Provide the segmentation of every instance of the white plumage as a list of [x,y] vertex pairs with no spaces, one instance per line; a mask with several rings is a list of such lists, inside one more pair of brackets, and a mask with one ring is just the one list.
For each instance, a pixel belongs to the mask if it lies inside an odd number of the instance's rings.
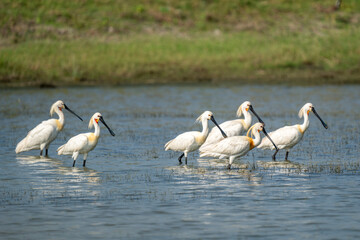
[[36,149],[40,149],[40,155],[42,155],[44,149],[46,150],[45,155],[46,157],[48,154],[48,150],[49,146],[53,140],[57,137],[58,133],[62,130],[65,124],[65,118],[62,110],[65,108],[66,109],[75,115],[81,120],[83,120],[72,111],[60,100],[52,104],[50,111],[51,117],[55,112],[59,117],[59,119],[50,119],[42,122],[33,129],[29,131],[26,137],[17,144],[15,151],[17,153]]
[[[279,149],[286,149],[286,153],[285,160],[288,160],[288,155],[291,148],[301,141],[305,132],[309,126],[309,113],[312,112],[316,115],[326,129],[328,128],[327,124],[320,117],[315,110],[315,109],[311,103],[306,103],[300,110],[298,114],[300,118],[304,117],[304,121],[302,125],[298,124],[290,126],[286,126],[269,133],[269,135]],[[269,149],[273,150],[274,148],[270,141],[267,139],[263,139],[261,143],[257,148],[264,149]],[[276,155],[278,151],[276,151],[273,156],[273,160],[276,160]]]
[[[261,140],[260,131],[264,131],[264,134],[267,135],[264,129],[264,123],[255,123],[248,131],[247,136],[235,136],[229,137],[218,142],[214,144],[209,147],[204,149],[204,153],[200,151],[200,157],[213,157],[221,159],[225,158],[229,158],[228,170],[230,169],[233,162],[236,158],[243,156],[255,147],[259,145]],[[249,132],[250,134],[255,137],[254,139],[249,136]]]
[[97,112],[91,118],[89,122],[89,128],[95,127],[95,131],[93,134],[92,132],[79,134],[73,137],[65,144],[61,146],[57,149],[58,155],[72,155],[73,160],[73,168],[77,158],[80,153],[84,155],[83,167],[85,167],[88,153],[94,149],[97,145],[100,134],[99,120],[107,127],[112,136],[115,136],[115,133],[108,127],[103,118],[101,114]]
[[180,164],[183,162],[181,160],[184,155],[185,157],[185,164],[187,164],[187,157],[188,153],[197,150],[205,141],[207,137],[209,129],[208,126],[208,120],[212,120],[216,126],[221,130],[225,138],[227,136],[221,129],[216,122],[212,112],[206,111],[196,119],[197,121],[202,123],[203,128],[202,132],[196,131],[192,131],[183,133],[179,135],[165,144],[165,151],[170,150],[184,152],[178,159]]
[[[219,125],[224,131],[228,137],[235,136],[239,136],[246,133],[250,126],[252,121],[252,117],[249,110],[258,118],[259,122],[263,123],[263,122],[254,110],[250,102],[245,100],[239,107],[237,111],[237,116],[240,117],[244,114],[244,119],[240,119],[230,120],[223,123]],[[224,139],[221,133],[217,127],[213,127],[208,136],[204,144],[199,149],[201,152],[205,152],[205,149],[211,149],[211,146],[220,141]]]

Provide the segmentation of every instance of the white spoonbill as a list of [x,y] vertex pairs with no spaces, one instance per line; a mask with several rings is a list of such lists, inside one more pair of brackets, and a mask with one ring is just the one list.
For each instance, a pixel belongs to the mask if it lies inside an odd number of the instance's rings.
[[44,121],[35,127],[35,128],[28,132],[27,136],[17,144],[15,152],[18,153],[35,149],[40,149],[40,156],[42,155],[44,148],[46,151],[44,156],[48,156],[48,149],[51,142],[56,138],[58,134],[63,128],[65,124],[65,120],[63,110],[64,108],[76,116],[82,121],[81,117],[80,117],[66,106],[63,101],[59,100],[51,106],[50,113],[51,117],[55,112],[59,117],[59,119],[51,119]]
[[[205,152],[200,152],[200,157],[215,157],[221,159],[225,158],[229,158],[229,163],[227,168],[230,169],[233,162],[237,157],[240,157],[245,155],[251,150],[260,144],[261,140],[260,131],[263,131],[266,136],[271,140],[266,132],[264,128],[264,123],[255,123],[248,131],[246,136],[235,136],[229,137],[218,142],[205,149]],[[251,131],[251,137],[248,136]],[[255,137],[254,140],[252,137]]]
[[198,117],[196,121],[202,123],[203,128],[202,132],[196,131],[192,131],[183,133],[179,135],[165,144],[165,151],[170,150],[183,152],[178,159],[179,164],[183,164],[181,160],[184,155],[185,157],[185,164],[187,164],[187,157],[188,153],[197,150],[205,141],[207,137],[209,129],[208,124],[208,120],[211,120],[220,130],[224,138],[226,138],[226,135],[216,122],[212,112],[206,110],[203,114]]
[[[302,125],[298,124],[290,126],[286,126],[269,133],[269,135],[273,140],[279,149],[286,149],[286,153],[285,160],[286,162],[288,160],[288,156],[290,149],[298,143],[302,138],[305,132],[309,126],[309,112],[313,112],[317,118],[321,121],[322,124],[327,130],[328,126],[321,118],[315,110],[312,103],[306,103],[300,110],[298,114],[299,118],[304,117],[304,121]],[[261,143],[257,148],[265,149],[269,149],[273,150],[273,147],[267,139],[263,139]],[[275,162],[278,150],[277,149],[272,157]]]
[[[245,100],[239,107],[237,111],[237,116],[240,117],[244,114],[244,119],[240,119],[230,120],[223,123],[219,125],[224,131],[228,137],[235,136],[239,136],[246,133],[251,125],[252,117],[249,110],[258,118],[259,122],[264,123],[253,108],[251,102]],[[198,149],[204,153],[206,147],[211,149],[211,145],[215,144],[223,139],[221,132],[215,127],[213,127],[208,136],[204,144]]]
[[61,146],[57,149],[58,155],[72,155],[73,160],[73,168],[77,158],[79,154],[84,154],[83,167],[85,167],[88,153],[93,150],[96,146],[100,135],[100,128],[98,122],[101,121],[109,131],[112,136],[115,136],[115,134],[108,126],[105,122],[101,114],[97,111],[91,118],[89,122],[89,128],[95,127],[95,131],[93,134],[92,132],[79,134],[73,137],[65,144]]

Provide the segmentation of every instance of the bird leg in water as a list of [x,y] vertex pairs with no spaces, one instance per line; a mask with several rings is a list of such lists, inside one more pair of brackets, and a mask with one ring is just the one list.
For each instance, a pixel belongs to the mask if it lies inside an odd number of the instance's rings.
[[40,156],[42,156],[43,152],[43,150],[40,151]]
[[48,149],[46,149],[45,154],[46,158],[48,155]]
[[185,157],[185,165],[187,165],[187,157]]
[[83,167],[85,167],[86,163],[87,155],[89,154],[85,153],[84,154],[83,163]]
[[75,167],[75,164],[76,160],[74,160],[73,163],[73,167]]
[[272,160],[275,161],[276,161],[276,154],[277,154],[279,150],[277,148],[274,154],[273,153]]
[[286,151],[285,160],[285,161],[289,161],[288,158],[289,151]]
[[184,153],[180,155],[178,159],[179,163],[180,166],[182,163],[182,161],[181,160],[184,155]]
[[230,170],[231,168],[231,164],[228,164],[227,169]]

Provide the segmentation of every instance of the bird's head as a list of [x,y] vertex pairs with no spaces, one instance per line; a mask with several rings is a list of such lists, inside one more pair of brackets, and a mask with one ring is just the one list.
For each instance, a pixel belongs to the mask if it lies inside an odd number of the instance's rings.
[[313,109],[313,104],[311,103],[306,103],[300,110],[298,116],[299,114],[300,119],[301,118],[306,114],[309,115],[309,114]]
[[94,114],[93,115],[91,118],[89,122],[89,126],[88,126],[90,129],[93,128],[93,127],[96,123],[97,125],[99,121],[102,116],[101,113],[98,112]]
[[50,116],[52,116],[55,112],[60,111],[60,112],[64,109],[68,110],[68,111],[76,116],[82,121],[83,121],[81,117],[79,116],[69,108],[67,106],[63,101],[59,100],[55,102],[51,107],[50,112]]
[[65,105],[63,101],[59,100],[57,101],[51,106],[50,113],[51,117],[55,112],[57,110],[63,111],[61,110],[65,108]]
[[328,130],[328,126],[322,119],[315,109],[312,103],[307,103],[300,109],[299,114],[299,116],[300,118],[304,116],[305,114],[309,115],[310,112],[313,112],[315,115],[320,121],[326,130],[327,128]]
[[247,132],[247,136],[250,137],[250,133],[252,138],[256,132],[258,132],[263,131],[264,127],[264,124],[259,122],[257,123],[256,123],[252,126],[251,126]]
[[112,136],[115,136],[115,134],[106,123],[101,114],[101,113],[98,112],[94,114],[91,118],[89,124],[89,128],[91,128],[96,124],[97,126],[100,120],[109,131]]
[[243,113],[249,111],[249,110],[251,107],[251,103],[250,101],[246,101],[242,103],[239,107],[237,111],[237,117],[241,117]]
[[224,138],[228,137],[227,136],[224,131],[220,128],[215,119],[212,112],[210,111],[205,111],[203,114],[198,117],[196,121],[198,122],[202,122],[207,120],[211,120],[219,129]]

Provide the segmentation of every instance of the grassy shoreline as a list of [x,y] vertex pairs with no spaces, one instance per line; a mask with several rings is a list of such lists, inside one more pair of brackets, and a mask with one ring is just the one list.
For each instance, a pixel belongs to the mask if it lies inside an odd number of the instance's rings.
[[[95,17],[103,10],[109,11],[110,7],[101,5],[95,9],[93,4],[77,1],[72,3],[86,6],[79,10],[84,14],[75,20],[69,14],[69,21],[64,23],[62,17],[53,17],[53,10],[62,16],[71,13],[64,2],[58,0],[56,11],[45,5],[39,13],[27,13],[34,6],[20,8],[18,15],[6,12],[8,20],[17,15],[14,26],[1,18],[0,24],[5,30],[0,39],[0,86],[16,87],[21,86],[71,86],[199,83],[284,84],[296,85],[319,84],[360,84],[360,46],[357,41],[360,37],[360,15],[355,12],[360,6],[356,1],[347,0],[348,5],[340,12],[328,12],[321,4],[327,1],[301,1],[286,5],[280,0],[258,2],[271,2],[280,13],[265,5],[244,1],[245,14],[229,15],[230,4],[216,13],[216,7],[222,7],[221,2],[205,5],[207,9],[200,13],[206,17],[195,19],[198,12],[179,6],[170,6],[170,9],[182,9],[184,16],[176,21],[178,12],[166,11],[155,2],[137,1],[133,5],[126,3],[123,11],[135,11],[135,15],[123,14],[113,25],[104,29],[104,19]],[[157,8],[163,16],[162,22],[152,22]],[[11,2],[13,9],[18,9],[20,5],[16,5],[20,0]],[[96,18],[92,20],[93,26],[85,25],[92,15]],[[124,32],[129,26],[135,26],[131,31]],[[107,19],[119,18],[115,13]],[[87,15],[90,8],[94,11],[91,16]],[[108,0],[116,5],[123,2]],[[247,20],[249,30],[243,27]],[[30,23],[29,27],[23,27],[24,23]],[[193,2],[202,4],[201,0]],[[238,25],[231,27],[237,21]]]
[[[40,40],[30,41],[0,50],[0,81],[2,86],[71,85],[90,85],[105,84],[109,85],[130,84],[169,83],[213,83],[234,82],[254,84],[264,83],[307,84],[331,84],[356,83],[360,82],[359,56],[360,48],[356,41],[349,41],[349,36],[345,34],[304,38],[304,36],[278,37],[263,39],[261,35],[247,34],[224,34],[220,36],[211,36],[174,37],[170,35],[156,36],[157,35],[129,37],[118,41],[94,39],[89,40],[81,39],[68,41],[46,40]],[[360,40],[360,33],[348,33],[354,35]]]

